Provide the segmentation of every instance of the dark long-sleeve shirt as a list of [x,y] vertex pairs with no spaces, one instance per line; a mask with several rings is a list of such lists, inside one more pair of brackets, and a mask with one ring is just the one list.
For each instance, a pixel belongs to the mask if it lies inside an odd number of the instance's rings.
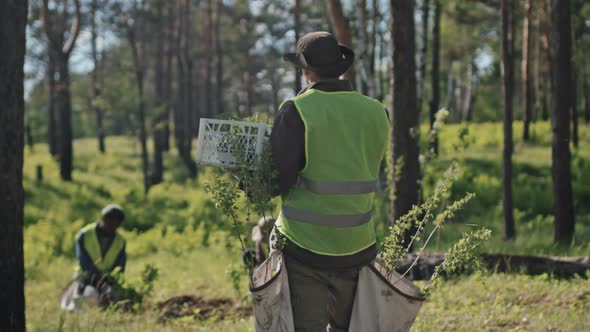
[[[304,167],[306,162],[305,149],[305,126],[297,109],[292,101],[286,101],[275,116],[271,138],[271,145],[273,162],[278,171],[278,176],[275,180],[274,186],[276,190],[275,195],[287,195],[289,191],[297,182],[299,173]],[[320,255],[302,248],[287,239],[283,251],[286,255],[313,267],[321,269],[335,270],[359,267],[369,264],[376,256],[377,250],[375,245],[355,254],[348,256],[332,256]],[[314,83],[301,90],[300,94],[310,89],[314,89],[327,92],[348,91],[353,90],[349,81],[343,80],[327,80]]]
[[[97,269],[89,255],[83,243],[84,239],[84,233],[78,233],[76,243],[75,249],[76,257],[82,270],[87,276],[89,280],[94,276],[98,276],[102,273]],[[116,259],[113,268],[120,267],[123,272],[125,269],[127,257],[126,256],[126,248],[124,247],[119,254]]]

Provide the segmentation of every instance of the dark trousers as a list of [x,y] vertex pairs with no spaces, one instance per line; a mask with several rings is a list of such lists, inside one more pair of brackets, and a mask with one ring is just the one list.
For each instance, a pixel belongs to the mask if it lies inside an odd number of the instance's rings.
[[355,298],[359,272],[360,268],[334,271],[325,271],[308,266],[292,258],[287,257],[285,261],[288,274],[290,293],[295,327],[295,331],[300,332],[348,331],[353,306]]

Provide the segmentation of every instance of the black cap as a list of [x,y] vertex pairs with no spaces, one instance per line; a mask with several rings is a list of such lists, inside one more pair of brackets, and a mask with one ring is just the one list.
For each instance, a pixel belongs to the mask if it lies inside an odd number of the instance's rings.
[[321,76],[332,77],[339,77],[351,66],[354,60],[354,52],[349,48],[339,44],[335,37],[331,33],[321,31],[306,34],[298,40],[296,53],[289,53],[285,54],[284,59],[302,68],[307,68],[315,72]]
[[123,221],[125,217],[124,211],[122,207],[116,204],[110,204],[108,205],[102,209],[101,214],[103,217],[114,218],[118,220]]

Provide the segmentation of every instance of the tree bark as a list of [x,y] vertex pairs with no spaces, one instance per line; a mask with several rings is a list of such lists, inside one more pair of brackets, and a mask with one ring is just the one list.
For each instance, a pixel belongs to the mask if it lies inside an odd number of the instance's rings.
[[572,30],[572,61],[571,65],[572,73],[571,80],[572,78],[571,103],[572,131],[572,136],[573,146],[578,149],[579,143],[578,118],[577,101],[577,74],[575,62],[576,54],[576,40],[574,34]]
[[[343,13],[342,5],[340,0],[327,0],[327,10],[329,18],[333,27],[335,31],[335,35],[339,43],[352,49],[353,47],[351,30],[350,29],[350,25],[348,21],[345,17]],[[355,82],[354,66],[350,66],[352,67],[341,76],[345,79],[348,79],[351,83]]]
[[534,94],[534,82],[531,78],[532,74],[532,54],[533,56],[532,47],[533,35],[531,26],[533,17],[533,0],[524,0],[524,7],[523,40],[522,72],[522,89],[524,96],[523,129],[523,141],[528,142],[530,139],[530,124],[532,121],[532,117],[534,105],[533,92]]
[[[394,198],[391,203],[391,223],[395,223],[398,219],[404,215],[415,205],[419,203],[419,144],[419,130],[416,88],[416,69],[415,58],[413,0],[391,0],[391,14],[392,56],[393,70],[392,137],[393,166],[392,172],[401,176],[393,176]],[[411,234],[406,234],[407,239]]]
[[198,130],[198,124],[199,114],[193,110],[194,106],[193,89],[193,80],[194,64],[192,54],[192,8],[191,0],[184,0],[186,16],[185,27],[185,44],[183,49],[186,66],[187,75],[186,77],[185,112],[186,122],[184,125],[185,146],[182,158],[189,171],[190,176],[193,178],[197,176],[198,170],[196,163],[191,156],[192,154],[192,148],[193,136],[197,134],[193,124],[197,123],[196,127]]
[[366,0],[357,0],[358,7],[359,19],[358,43],[357,47],[359,68],[361,81],[361,92],[366,95],[372,95],[372,90],[370,93],[371,87],[370,89],[369,64],[368,60],[369,54],[369,50],[368,43],[369,43],[367,31],[367,9]]
[[552,162],[553,200],[555,220],[555,232],[554,239],[558,244],[568,245],[572,242],[575,224],[570,163],[571,156],[569,144],[570,138],[570,117],[572,82],[572,46],[570,1],[551,0],[551,44],[552,66],[552,99],[551,112],[553,136],[552,151]]
[[501,68],[503,81],[504,113],[504,138],[503,161],[503,176],[502,185],[503,191],[502,200],[503,204],[504,236],[507,239],[514,239],[516,234],[513,210],[512,169],[513,139],[512,125],[513,119],[513,97],[514,75],[514,55],[513,0],[501,0],[501,13],[502,18],[501,23],[502,43],[501,47],[502,57],[502,61]]
[[92,92],[93,96],[93,101],[92,103],[96,119],[96,127],[99,151],[104,154],[106,150],[105,147],[105,133],[103,125],[103,113],[101,107],[97,104],[100,97],[100,90],[98,86],[98,78],[99,72],[98,61],[97,42],[98,32],[97,34],[96,14],[98,7],[97,0],[93,0],[91,4],[91,45],[93,62],[94,66],[91,77]]
[[154,163],[150,185],[160,184],[163,180],[164,167],[163,162],[163,155],[165,148],[165,138],[166,132],[164,128],[167,121],[167,113],[165,109],[164,86],[163,78],[164,72],[164,56],[163,49],[160,44],[163,39],[163,33],[164,29],[162,28],[164,15],[164,4],[162,0],[156,1],[156,22],[155,26],[156,34],[156,38],[153,47],[155,48],[154,85],[154,91],[156,114],[153,124],[154,154]]
[[387,62],[385,60],[386,55],[385,54],[386,48],[386,44],[384,34],[385,36],[386,32],[385,29],[379,32],[379,66],[378,73],[379,87],[379,91],[377,99],[382,102],[385,97],[386,91],[390,89],[385,86],[387,85],[385,72],[389,71],[386,67]]
[[[430,129],[433,130],[437,112],[438,112],[440,105],[440,36],[441,0],[434,0],[434,16],[432,36],[432,72],[431,76],[432,82],[432,99],[430,105]],[[430,143],[430,149],[435,155],[438,154],[438,137],[435,137]]]
[[373,95],[378,96],[376,80],[374,76],[375,72],[375,61],[377,42],[377,28],[378,22],[380,18],[379,11],[379,0],[372,0],[372,14],[371,25],[372,23],[369,51],[369,68],[370,78],[373,83]]
[[41,17],[45,33],[50,46],[49,53],[54,52],[55,58],[55,69],[59,76],[57,80],[54,103],[53,105],[57,114],[59,126],[58,148],[60,165],[60,172],[61,178],[65,181],[72,181],[73,158],[72,139],[71,116],[70,82],[69,78],[69,58],[77,39],[80,29],[81,17],[79,0],[74,0],[74,15],[67,39],[63,44],[65,29],[61,30],[55,30],[55,20],[59,19],[64,20],[67,16],[68,6],[64,6],[62,13],[54,14],[62,17],[53,17],[50,13],[48,4],[50,0],[43,0],[41,7]]
[[210,97],[213,96],[212,85],[212,76],[213,72],[212,65],[212,56],[211,51],[213,47],[213,20],[212,16],[213,12],[213,0],[207,0],[207,4],[206,11],[207,9],[206,32],[206,45],[207,49],[205,53],[205,89],[204,93],[205,101],[205,108],[206,106],[205,114],[208,116],[213,116],[215,112],[211,102],[215,99]]
[[464,98],[464,102],[462,108],[463,117],[463,121],[468,122],[472,121],[473,115],[473,108],[472,106],[475,99],[477,86],[479,81],[479,78],[476,64],[473,59],[472,59],[468,67],[467,73],[468,79],[466,83],[466,90]]
[[69,66],[69,55],[61,54],[58,58],[57,65],[59,77],[56,94],[56,105],[58,112],[58,120],[60,128],[59,143],[59,150],[60,172],[61,178],[65,181],[72,181],[73,157],[72,135],[71,116],[71,100],[70,89]]
[[24,63],[26,43],[25,33],[26,29],[28,4],[26,0],[0,2],[0,50],[0,121],[0,149],[3,155],[0,164],[0,273],[0,297],[2,301],[2,310],[0,310],[0,331],[25,331],[24,259],[23,246],[24,198],[23,184],[24,114]]
[[[294,7],[293,11],[294,19],[295,46],[297,47],[297,43],[300,37],[301,24],[300,21],[300,14],[301,0],[294,0]],[[302,77],[301,69],[295,66],[295,84],[294,91],[296,95],[302,90],[302,86],[301,75]]]
[[166,120],[164,124],[164,140],[163,145],[164,151],[170,151],[170,126],[171,110],[173,106],[172,88],[173,76],[174,75],[172,61],[173,63],[173,49],[175,45],[175,32],[174,25],[176,20],[175,15],[175,7],[173,3],[165,2],[165,7],[167,8],[165,33],[166,37],[165,46],[165,52],[164,57],[165,57],[163,78],[164,82],[163,92],[164,98],[164,103]]
[[57,133],[58,133],[56,112],[55,103],[55,98],[56,82],[55,78],[56,74],[56,69],[55,60],[56,56],[48,42],[48,61],[46,71],[46,77],[48,93],[47,105],[48,113],[48,142],[50,154],[55,157],[58,156],[58,150]]
[[544,76],[545,79],[543,85],[542,114],[544,122],[545,121],[549,120],[548,101],[549,94],[547,90],[551,90],[552,79],[551,77],[553,64],[551,50],[550,32],[551,20],[547,6],[548,0],[540,0],[539,21],[539,28],[541,32],[541,44],[542,44],[548,69]]
[[217,114],[221,114],[224,112],[223,97],[223,89],[224,85],[223,78],[223,49],[221,39],[221,17],[222,1],[216,1],[215,18],[215,39],[216,61],[216,81],[217,87],[216,91],[217,107]]
[[[133,25],[128,27],[127,35],[129,43],[131,47],[132,55],[132,60],[135,73],[136,84],[138,96],[138,103],[137,107],[139,124],[139,137],[141,148],[142,170],[144,181],[144,194],[147,194],[151,185],[151,178],[149,172],[149,160],[147,148],[147,137],[145,119],[145,103],[144,88],[145,66],[143,60],[140,55],[145,53],[139,51],[140,43],[136,38],[137,20]],[[143,7],[143,3],[139,4],[135,5]]]
[[[583,92],[584,100],[584,108],[585,120],[587,124],[590,123],[590,87],[588,83],[588,75],[587,68],[586,64],[582,61],[580,64],[582,67]],[[582,54],[582,59],[585,59],[585,52],[583,52],[583,48],[581,48]]]
[[430,1],[428,0],[422,0],[422,41],[422,45],[420,60],[418,87],[417,91],[418,97],[417,106],[418,104],[418,109],[421,113],[422,108],[422,104],[424,99],[424,89],[426,76],[427,64],[428,40],[429,23]]

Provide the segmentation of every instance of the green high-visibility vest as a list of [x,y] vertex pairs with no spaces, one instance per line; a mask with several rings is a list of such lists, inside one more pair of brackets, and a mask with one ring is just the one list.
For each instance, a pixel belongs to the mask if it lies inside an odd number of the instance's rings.
[[384,156],[390,135],[389,121],[382,103],[353,91],[326,92],[312,89],[292,99],[305,125],[305,143],[306,165],[299,175],[298,183],[286,196],[282,197],[282,207],[277,224],[277,229],[292,242],[305,249],[321,255],[342,256],[351,255],[366,249],[375,244],[376,238],[372,217],[374,198],[381,162]]
[[126,241],[117,231],[111,245],[103,257],[96,230],[97,223],[93,223],[86,226],[79,232],[84,236],[83,241],[83,245],[97,269],[101,272],[110,272],[113,268],[116,260],[120,252],[124,250]]

